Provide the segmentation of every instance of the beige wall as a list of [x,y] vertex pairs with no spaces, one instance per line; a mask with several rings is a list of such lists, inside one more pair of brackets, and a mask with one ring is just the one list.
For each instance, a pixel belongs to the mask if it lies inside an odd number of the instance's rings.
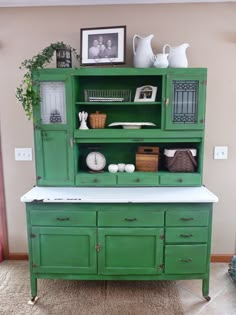
[[[236,98],[236,31],[235,27],[236,3],[221,4],[186,4],[99,6],[28,8],[0,8],[0,88],[1,92],[0,117],[7,213],[10,253],[23,253],[27,251],[25,208],[20,201],[20,196],[35,185],[34,162],[15,162],[14,157],[14,147],[33,147],[33,135],[32,122],[28,122],[21,106],[17,103],[14,95],[16,87],[22,78],[22,72],[17,68],[24,59],[31,57],[52,42],[62,41],[79,50],[80,36],[80,28],[89,27],[127,25],[127,65],[132,67],[132,38],[135,33],[143,36],[153,33],[155,36],[152,43],[154,53],[160,52],[163,45],[168,43],[174,46],[186,42],[190,44],[187,53],[190,67],[208,67],[207,108],[204,172],[204,184],[218,196],[220,200],[214,208],[213,235],[212,254],[231,254],[235,252],[236,210],[236,194],[234,190],[236,170],[235,158],[236,154],[235,136]],[[213,145],[225,145],[229,147],[229,160],[213,160]]]

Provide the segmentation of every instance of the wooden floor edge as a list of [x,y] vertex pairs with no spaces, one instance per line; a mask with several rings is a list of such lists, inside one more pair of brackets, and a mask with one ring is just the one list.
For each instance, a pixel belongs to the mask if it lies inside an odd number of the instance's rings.
[[229,263],[232,258],[235,255],[231,254],[212,254],[211,257],[211,262],[214,263],[218,263],[216,262],[221,263],[219,262],[225,263]]
[[[211,257],[211,262],[214,263],[221,263],[219,262],[225,263],[229,263],[229,262],[232,258],[235,255],[233,254],[212,254]],[[28,260],[28,254],[26,253],[12,253],[11,255],[10,253],[7,259],[12,260]]]

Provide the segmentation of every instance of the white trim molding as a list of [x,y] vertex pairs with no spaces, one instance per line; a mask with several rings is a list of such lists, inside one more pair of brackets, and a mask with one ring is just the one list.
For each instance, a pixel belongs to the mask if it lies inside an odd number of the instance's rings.
[[13,0],[9,1],[5,0],[0,0],[0,7],[24,7],[47,6],[69,6],[92,5],[109,5],[124,4],[122,5],[129,4],[155,4],[178,3],[201,3],[232,2],[236,2],[236,0],[230,0],[232,1],[224,0],[66,0]]

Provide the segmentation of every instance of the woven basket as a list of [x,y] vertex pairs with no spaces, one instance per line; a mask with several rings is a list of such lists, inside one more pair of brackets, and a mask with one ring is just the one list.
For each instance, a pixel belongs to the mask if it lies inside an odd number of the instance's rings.
[[176,149],[173,157],[171,157],[167,156],[165,152],[164,152],[166,164],[167,169],[171,172],[194,172],[197,166],[197,163],[195,158],[193,155],[192,150],[188,149],[179,149],[181,150]]
[[228,272],[232,280],[236,283],[236,256],[234,256],[231,261],[230,260]]
[[90,127],[94,129],[101,129],[105,127],[105,124],[107,115],[105,114],[99,113],[97,110],[96,113],[91,114],[89,115],[89,119]]

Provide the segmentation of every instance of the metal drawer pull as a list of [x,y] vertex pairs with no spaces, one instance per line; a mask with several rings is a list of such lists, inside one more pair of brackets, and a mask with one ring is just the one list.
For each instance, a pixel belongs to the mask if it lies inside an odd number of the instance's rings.
[[187,258],[189,259],[180,259],[178,260],[185,263],[193,261],[192,260],[192,258]]
[[180,237],[186,238],[194,236],[191,234],[180,234]]
[[67,221],[71,219],[69,218],[58,218],[60,217],[56,218],[58,221]]
[[137,221],[137,218],[126,218],[123,220],[127,221],[132,222],[134,221]]
[[190,221],[195,219],[191,217],[189,218],[180,218],[180,220],[185,221]]

